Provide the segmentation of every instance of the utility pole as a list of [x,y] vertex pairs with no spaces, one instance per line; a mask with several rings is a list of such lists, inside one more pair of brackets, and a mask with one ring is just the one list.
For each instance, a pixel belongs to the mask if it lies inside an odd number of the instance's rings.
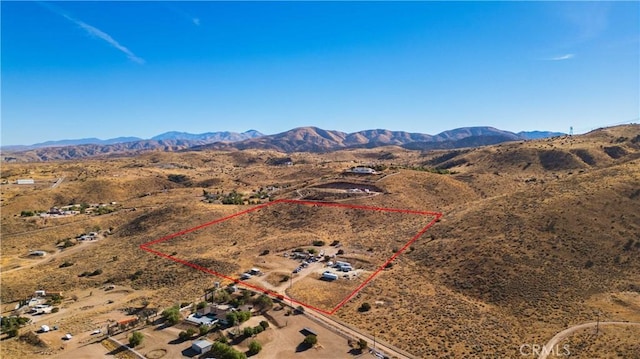
[[376,334],[375,330],[373,334],[374,342],[374,353],[376,350]]
[[599,331],[599,321],[600,311],[598,310],[596,314],[597,314],[596,331],[596,336],[598,335]]

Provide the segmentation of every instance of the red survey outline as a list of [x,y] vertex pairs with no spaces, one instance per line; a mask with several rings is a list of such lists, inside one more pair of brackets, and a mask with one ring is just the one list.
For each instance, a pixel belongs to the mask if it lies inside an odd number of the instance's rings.
[[[280,199],[256,206],[240,212],[205,223],[201,225],[166,236],[140,245],[140,249],[159,256],[193,268],[231,281],[237,284],[277,298],[284,297],[283,301],[289,301],[328,315],[332,315],[369,283],[372,279],[419,238],[442,217],[442,213],[436,212],[376,207],[328,202],[308,201],[285,199]],[[371,275],[351,293],[332,309],[328,311],[298,301],[292,298],[281,295],[270,290],[253,285],[201,266],[150,248],[148,247],[171,239],[245,214],[274,204],[283,203],[299,204],[311,206],[341,207],[355,209],[414,214],[435,217],[399,250],[386,261]]]

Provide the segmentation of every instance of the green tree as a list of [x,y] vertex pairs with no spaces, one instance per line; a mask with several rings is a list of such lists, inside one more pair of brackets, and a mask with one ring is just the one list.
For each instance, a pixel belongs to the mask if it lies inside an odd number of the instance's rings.
[[204,324],[199,327],[199,332],[200,336],[203,336],[207,334],[211,329],[211,327],[205,324]]
[[178,323],[180,321],[181,317],[178,306],[174,306],[172,307],[164,310],[161,315],[170,325],[174,325]]
[[237,324],[238,322],[238,317],[237,312],[230,312],[226,314],[226,320],[229,326],[233,326]]
[[267,329],[269,327],[269,323],[268,322],[263,320],[263,322],[262,320],[259,324],[263,329]]
[[262,345],[257,341],[256,340],[253,340],[249,343],[248,348],[249,346],[248,354],[251,355],[249,356],[258,354],[262,349]]
[[234,349],[227,344],[217,341],[212,344],[211,352],[215,358],[224,359],[246,359],[246,355]]
[[254,331],[252,327],[246,327],[243,329],[243,333],[244,337],[248,338],[254,335]]
[[133,348],[134,348],[142,343],[144,339],[144,335],[140,332],[138,331],[134,331],[129,338],[129,346]]
[[367,341],[361,338],[358,342],[358,348],[361,352],[366,350],[368,348],[368,344]]
[[311,347],[312,346],[316,345],[318,341],[317,338],[317,336],[312,334],[309,334],[304,338],[303,343],[304,344]]

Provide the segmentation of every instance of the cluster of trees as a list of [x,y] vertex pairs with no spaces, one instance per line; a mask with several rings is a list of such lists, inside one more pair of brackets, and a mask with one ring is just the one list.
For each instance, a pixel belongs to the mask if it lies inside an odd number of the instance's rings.
[[267,321],[261,321],[258,326],[252,327],[245,327],[243,330],[243,335],[247,338],[251,337],[260,333],[267,329],[269,325]]
[[246,359],[246,355],[241,352],[236,350],[227,344],[219,341],[214,342],[210,351],[214,356],[215,358],[224,359]]
[[251,313],[248,311],[233,311],[226,314],[226,322],[227,320],[229,326],[233,326],[239,323],[241,323],[245,322],[251,318]]
[[30,320],[29,318],[16,316],[10,317],[0,317],[0,325],[2,333],[6,333],[8,337],[14,337],[18,335],[19,329],[22,326],[28,323]]
[[181,331],[178,335],[180,339],[184,341],[194,337],[194,335],[198,334],[199,336],[203,336],[207,334],[212,328],[213,327],[203,324],[196,330],[195,328],[191,327],[189,328],[185,331]]
[[221,195],[221,203],[224,204],[229,204],[240,205],[244,204],[244,200],[242,195],[238,193],[235,190],[230,193],[225,195]]

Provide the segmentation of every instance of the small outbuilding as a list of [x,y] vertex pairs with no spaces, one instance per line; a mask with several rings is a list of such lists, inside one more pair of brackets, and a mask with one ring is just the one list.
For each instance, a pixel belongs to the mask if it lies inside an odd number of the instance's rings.
[[333,281],[338,279],[338,276],[332,272],[326,271],[322,273],[322,279],[327,280]]
[[191,346],[192,350],[193,350],[199,354],[202,354],[207,352],[211,350],[213,343],[206,340],[197,340],[193,342]]

